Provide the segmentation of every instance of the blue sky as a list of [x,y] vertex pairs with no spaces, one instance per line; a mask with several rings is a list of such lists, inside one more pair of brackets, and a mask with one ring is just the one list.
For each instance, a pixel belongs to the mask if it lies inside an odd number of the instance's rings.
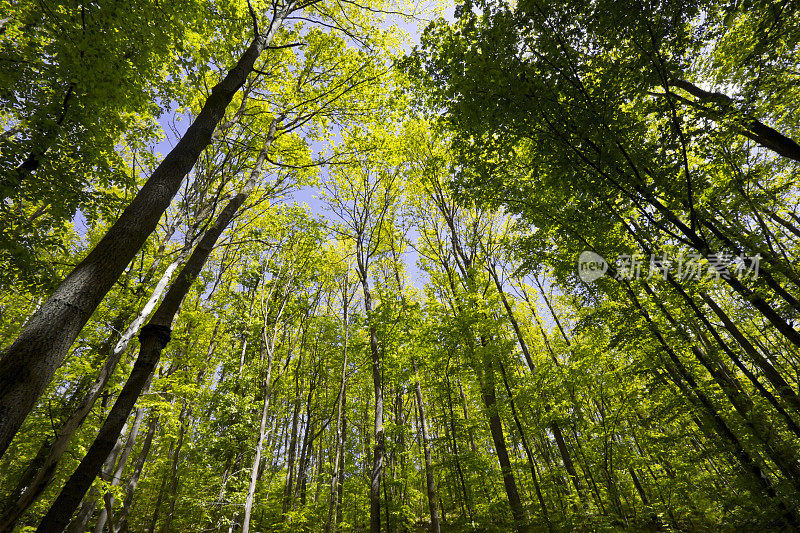
[[[164,136],[159,142],[154,145],[154,151],[162,157],[170,151],[189,125],[189,120],[176,114],[176,108],[174,104],[159,120]],[[320,215],[333,222],[332,218],[333,214],[329,212],[324,201],[320,199],[321,191],[315,187],[303,187],[293,193],[288,201],[306,205],[309,211],[316,215]],[[397,17],[392,22],[406,32],[409,37],[409,43],[404,47],[407,51],[419,43],[421,33],[427,23],[425,20],[410,21]],[[424,285],[426,277],[417,264],[418,254],[410,247],[404,258],[405,268],[410,282],[420,290]],[[453,20],[453,5],[448,5],[443,13],[446,19]],[[327,168],[321,168],[320,179],[325,180],[327,176]],[[411,233],[407,236],[412,240],[416,239],[415,234]],[[312,145],[312,149],[318,151],[316,147]],[[82,220],[76,220],[79,225]]]

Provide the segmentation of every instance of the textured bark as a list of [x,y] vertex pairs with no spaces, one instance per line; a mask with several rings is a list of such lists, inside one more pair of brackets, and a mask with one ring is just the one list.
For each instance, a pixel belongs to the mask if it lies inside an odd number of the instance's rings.
[[[110,484],[118,487],[121,483],[122,475],[138,435],[141,424],[144,414],[144,408],[138,408],[124,447],[117,461],[114,469],[110,476]],[[113,497],[107,492],[103,497],[105,504],[101,510],[94,528],[95,533],[102,533],[107,521],[111,520],[111,526],[109,529],[113,531],[115,529],[113,521],[110,517],[114,502]],[[149,384],[145,386],[145,390],[149,389]]]
[[43,458],[35,463],[37,469],[35,475],[25,486],[17,489],[11,499],[12,503],[7,506],[0,521],[0,532],[11,531],[19,517],[34,503],[47,487],[55,474],[60,460],[73,436],[86,418],[101,395],[132,338],[137,332],[163,294],[174,271],[185,258],[182,253],[179,258],[171,263],[157,284],[150,298],[131,324],[118,339],[113,335],[106,342],[101,352],[110,352],[96,379],[77,406],[62,425],[54,442],[40,452]]
[[191,170],[200,154],[210,142],[212,134],[235,94],[244,83],[261,53],[270,43],[288,14],[294,9],[296,4],[290,1],[273,19],[266,34],[257,36],[247,48],[236,64],[212,90],[197,117],[174,148],[163,160],[118,219],[88,255],[65,279],[33,316],[14,342],[0,357],[0,456],[4,454],[14,436],[62,362],[68,350],[99,304],[156,227],[187,173]]
[[[97,475],[104,459],[108,455],[135,403],[158,363],[162,351],[168,342],[171,334],[171,325],[185,296],[200,273],[218,239],[249,195],[261,168],[257,162],[245,186],[222,210],[216,220],[205,233],[171,286],[160,305],[149,322],[140,333],[140,351],[131,373],[94,442],[76,470],[69,479],[36,530],[42,533],[62,530],[69,521],[70,517]],[[262,165],[269,146],[268,142],[258,156]],[[273,121],[271,135],[278,123]]]

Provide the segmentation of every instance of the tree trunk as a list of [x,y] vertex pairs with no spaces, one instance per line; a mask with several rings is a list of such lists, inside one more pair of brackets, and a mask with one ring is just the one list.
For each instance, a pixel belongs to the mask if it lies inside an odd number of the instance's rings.
[[[126,464],[137,438],[144,414],[144,408],[136,408],[136,415],[124,447],[115,467],[110,477],[110,482],[111,486],[119,486]],[[107,493],[104,497],[104,505],[101,511],[95,526],[95,533],[102,533],[106,522],[109,518],[110,509],[113,508],[114,499]],[[145,389],[149,388],[148,384]]]
[[510,405],[515,423],[520,434],[520,438],[528,461],[535,490],[548,531],[552,531],[552,525],[550,521],[548,510],[540,486],[538,469],[519,418],[511,389],[509,385],[504,367],[501,362],[500,367],[501,374],[506,392],[509,398]]
[[378,347],[377,332],[372,313],[372,300],[368,282],[366,269],[361,264],[359,270],[364,298],[365,311],[369,325],[369,334],[370,350],[372,361],[372,376],[374,388],[375,405],[374,418],[374,432],[375,442],[370,481],[370,533],[380,533],[381,528],[380,507],[380,491],[384,465],[385,442],[383,422],[383,406],[382,367]]
[[271,42],[288,15],[297,5],[292,0],[275,16],[266,34],[256,36],[236,64],[212,90],[201,111],[172,151],[166,156],[119,218],[87,256],[66,278],[32,317],[15,341],[0,357],[0,457],[4,454],[22,423],[50,381],[76,338],[99,304],[153,231],[188,173],[211,140],[212,134],[235,94],[244,83],[261,53]]
[[200,273],[219,237],[231,221],[254,187],[256,178],[259,174],[277,126],[277,121],[273,120],[270,133],[247,182],[239,193],[231,199],[202,238],[168,291],[160,305],[147,325],[140,332],[140,351],[131,373],[94,442],[76,470],[69,479],[43,519],[37,531],[43,533],[62,530],[98,473],[103,461],[114,445],[126,420],[159,361],[161,352],[171,337],[171,325],[185,296]]
[[268,357],[266,373],[264,384],[264,397],[262,408],[259,430],[259,436],[256,445],[254,459],[251,467],[250,478],[244,510],[244,515],[242,527],[242,533],[248,533],[250,525],[250,521],[258,474],[259,467],[261,460],[263,445],[266,432],[272,385],[271,378],[273,359],[274,354],[272,349],[268,347]]
[[513,470],[508,453],[501,420],[498,409],[493,365],[489,355],[485,355],[483,363],[483,370],[481,378],[481,395],[486,412],[497,458],[500,465],[505,489],[515,524],[515,528],[519,531],[525,531],[525,513],[516,484]]
[[338,485],[343,477],[341,471],[345,467],[340,461],[343,450],[343,440],[340,436],[343,432],[342,421],[343,410],[346,402],[347,368],[348,345],[349,335],[348,308],[349,301],[348,294],[348,272],[344,280],[343,299],[343,322],[344,330],[342,364],[340,387],[337,400],[337,412],[336,427],[334,436],[335,444],[333,472],[331,480],[329,510],[325,529],[325,533],[335,532],[338,521],[334,522],[334,517],[337,513],[338,503],[337,493]]
[[[441,530],[437,506],[438,500],[435,487],[434,476],[425,411],[420,382],[417,378],[415,382],[415,393],[419,410],[420,423],[420,427],[422,434],[422,442],[424,454],[426,477],[426,487],[431,521],[430,528],[430,533],[440,533]],[[418,373],[416,360],[413,360],[414,373]]]
[[[12,498],[17,501],[6,509],[0,522],[0,531],[11,531],[17,519],[34,503],[47,487],[55,474],[60,460],[74,434],[79,428],[104,390],[117,365],[132,339],[163,294],[175,270],[185,258],[185,253],[169,265],[154,289],[151,297],[119,339],[112,335],[106,343],[115,347],[108,346],[110,353],[97,377],[78,405],[62,425],[55,440],[46,451],[46,455],[41,462],[37,462],[37,470],[34,478],[24,487],[17,488]],[[44,456],[45,450],[40,451]]]
[[158,426],[158,418],[153,415],[148,424],[148,428],[142,448],[134,466],[131,476],[126,486],[126,492],[122,507],[117,517],[117,530],[113,533],[126,533],[129,528],[129,523],[128,518],[133,501],[136,488],[151,448],[153,439]]

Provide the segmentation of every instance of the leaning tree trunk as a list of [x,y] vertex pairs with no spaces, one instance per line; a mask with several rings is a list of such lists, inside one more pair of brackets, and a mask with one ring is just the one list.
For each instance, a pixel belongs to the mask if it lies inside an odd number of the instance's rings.
[[4,454],[21,425],[50,381],[76,338],[99,304],[152,232],[202,151],[209,145],[214,131],[234,96],[246,80],[259,56],[269,45],[289,13],[295,9],[296,3],[291,0],[273,18],[266,33],[256,36],[235,65],[212,90],[201,111],[176,146],[163,160],[118,219],[88,255],[66,278],[31,318],[15,341],[0,357],[0,456]]
[[41,450],[42,460],[36,464],[37,469],[32,479],[23,487],[17,487],[0,521],[0,532],[12,531],[18,518],[35,502],[48,486],[57,470],[59,462],[74,434],[83,422],[104,390],[115,369],[131,340],[162,296],[174,272],[185,258],[183,253],[169,265],[156,286],[150,298],[134,320],[118,340],[113,336],[106,341],[114,345],[99,374],[76,408],[62,425],[54,442],[48,446],[47,450]]
[[277,127],[277,120],[273,120],[268,137],[248,180],[241,191],[229,201],[214,223],[206,232],[171,286],[160,305],[147,325],[143,327],[140,334],[140,351],[130,375],[92,445],[75,471],[66,483],[40,524],[37,531],[41,533],[60,531],[67,525],[72,514],[96,477],[103,462],[110,452],[144,387],[158,363],[161,353],[171,337],[171,325],[185,296],[200,273],[219,237],[231,221],[254,187]]
[[130,477],[126,485],[125,497],[120,511],[117,516],[117,529],[114,533],[125,533],[129,527],[128,517],[133,501],[134,494],[145,463],[148,457],[152,444],[153,439],[158,426],[158,416],[152,416],[148,424],[148,428],[142,448],[141,452],[137,458]]
[[[125,467],[138,435],[142,420],[144,416],[145,408],[139,407],[136,412],[132,426],[127,438],[125,446],[122,450],[116,465],[110,476],[110,486],[119,486]],[[113,529],[113,522],[109,519],[114,503],[114,499],[110,492],[103,495],[104,504],[99,515],[95,527],[95,533],[102,533],[106,523],[108,520],[112,525],[109,529]],[[149,388],[149,384],[145,386],[145,391]]]

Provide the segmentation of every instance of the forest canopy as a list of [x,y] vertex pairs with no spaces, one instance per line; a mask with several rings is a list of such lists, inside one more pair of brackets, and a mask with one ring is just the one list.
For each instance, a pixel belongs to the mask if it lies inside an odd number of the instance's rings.
[[385,0],[96,0],[0,0],[0,532],[333,532],[800,531],[800,226],[799,195],[800,4],[791,0],[467,0],[456,5]]

